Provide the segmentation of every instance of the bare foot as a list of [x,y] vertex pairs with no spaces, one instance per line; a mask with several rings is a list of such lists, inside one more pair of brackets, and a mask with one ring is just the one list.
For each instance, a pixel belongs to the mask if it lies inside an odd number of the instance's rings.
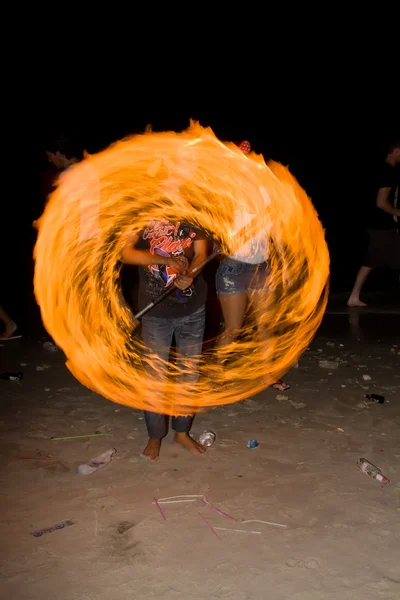
[[359,300],[360,299],[350,297],[347,303],[347,306],[350,307],[366,307],[367,305],[367,304]]
[[182,446],[191,452],[197,454],[203,454],[206,452],[206,448],[192,438],[190,437],[188,433],[175,433],[174,441],[174,445],[178,445]]
[[13,322],[6,324],[3,334],[0,336],[2,340],[11,339],[13,338],[13,334],[15,333],[17,329],[17,325]]
[[147,459],[151,461],[158,461],[161,445],[161,440],[159,439],[154,439],[150,438],[146,447],[142,453],[139,455],[143,458]]
[[289,389],[290,389],[290,385],[283,381],[284,380],[279,380],[279,381],[272,384],[271,387],[274,389],[278,391],[285,391]]

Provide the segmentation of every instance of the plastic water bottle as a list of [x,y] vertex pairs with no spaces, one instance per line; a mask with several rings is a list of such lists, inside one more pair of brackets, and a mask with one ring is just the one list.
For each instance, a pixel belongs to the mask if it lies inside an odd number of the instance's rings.
[[214,443],[216,438],[216,434],[212,431],[208,430],[205,430],[200,436],[198,441],[201,445],[205,447],[209,447]]
[[365,473],[370,477],[378,481],[384,485],[386,485],[391,481],[383,475],[381,470],[377,467],[364,458],[360,458],[357,462],[357,465],[361,472]]
[[110,463],[114,454],[115,454],[117,449],[113,448],[93,459],[87,464],[83,464],[78,467],[78,472],[83,475],[90,474],[104,467]]

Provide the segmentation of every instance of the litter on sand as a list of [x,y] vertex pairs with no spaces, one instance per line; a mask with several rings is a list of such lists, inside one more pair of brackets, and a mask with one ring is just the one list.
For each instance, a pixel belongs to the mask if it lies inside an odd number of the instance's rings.
[[227,531],[238,532],[242,533],[257,534],[261,534],[263,533],[259,531],[245,530],[239,529],[235,529],[220,527],[215,527],[216,530]]
[[199,511],[199,515],[207,525],[215,536],[217,537],[217,539],[221,541],[221,539],[218,535],[214,529],[201,513]]
[[19,460],[29,460],[46,461],[50,461],[55,460],[54,458],[46,457],[15,457]]
[[[161,504],[165,504],[182,503],[193,502],[197,502],[197,499],[179,499],[175,500],[168,500],[162,501],[164,500],[158,500],[158,503]],[[153,503],[155,503],[154,500]]]
[[219,514],[235,521],[239,521],[236,518],[222,511],[211,504],[205,499],[204,498],[199,501],[201,502],[205,505],[217,512]]
[[153,500],[159,511],[163,519],[164,520],[166,521],[167,520],[165,515],[162,510],[156,498],[153,499]]
[[[154,498],[153,502],[157,507],[165,521],[167,519],[161,509],[160,504],[167,504],[191,502],[195,502],[200,501],[200,503],[215,511],[220,515],[242,524],[255,523],[259,523],[281,528],[287,528],[287,525],[278,523],[255,519],[245,520],[242,521],[211,504],[203,495],[184,495],[172,496],[158,499]],[[213,528],[206,519],[203,514],[199,512],[199,516],[203,519],[216,536],[215,530],[239,532],[257,534],[263,534],[259,531],[251,531],[247,530],[218,527]]]
[[70,436],[54,437],[50,437],[49,439],[54,441],[59,440],[72,439],[85,438],[90,437],[111,436],[112,436],[112,434],[106,433],[95,433],[93,434],[78,435]]
[[44,534],[49,533],[66,528],[66,527],[74,525],[76,522],[72,520],[68,520],[63,522],[62,522],[47,528],[40,529],[33,532],[30,534],[34,537],[40,537]]
[[202,498],[205,496],[201,495],[176,495],[178,496],[174,496],[158,499],[158,503],[159,502],[170,500],[177,499],[183,498],[181,499],[190,498]]
[[251,523],[260,523],[283,528],[287,528],[288,527],[287,525],[271,522],[269,522],[261,520],[246,520],[241,522],[242,524]]

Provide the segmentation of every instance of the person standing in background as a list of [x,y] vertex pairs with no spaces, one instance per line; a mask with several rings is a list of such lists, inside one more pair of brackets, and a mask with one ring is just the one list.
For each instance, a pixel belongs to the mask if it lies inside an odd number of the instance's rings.
[[0,306],[0,319],[4,324],[4,329],[0,336],[0,341],[4,341],[9,340],[21,338],[22,336],[18,334],[17,328],[16,324],[6,312],[2,306]]
[[350,307],[363,307],[368,306],[359,299],[361,291],[369,275],[374,268],[388,267],[394,270],[400,270],[400,216],[399,193],[399,175],[397,167],[400,163],[400,139],[397,138],[389,144],[386,158],[383,164],[378,185],[379,189],[376,198],[376,207],[371,224],[368,230],[369,240],[367,255],[358,273],[351,294],[346,304]]

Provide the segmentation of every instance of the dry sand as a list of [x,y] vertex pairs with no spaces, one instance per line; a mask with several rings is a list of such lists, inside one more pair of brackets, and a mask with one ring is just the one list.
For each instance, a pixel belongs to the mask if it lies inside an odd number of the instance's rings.
[[[212,410],[196,417],[193,432],[196,436],[209,427],[217,432],[217,440],[205,457],[192,456],[171,445],[171,433],[163,444],[161,460],[154,465],[137,458],[147,439],[142,413],[114,404],[83,388],[66,370],[61,353],[51,355],[34,342],[6,342],[1,349],[2,370],[23,370],[23,382],[0,381],[1,410],[1,531],[0,598],[18,600],[110,600],[141,599],[186,600],[394,600],[400,598],[400,396],[400,348],[398,319],[389,340],[318,337],[287,378],[292,388],[283,394],[270,389],[241,403]],[[202,495],[215,506],[239,520],[234,522],[197,501],[162,505],[165,522],[152,500],[179,495]],[[90,476],[77,474],[78,465],[114,446],[118,450],[111,464]],[[385,487],[358,471],[355,463],[361,456],[378,465],[392,482]],[[88,434],[97,431],[112,433],[112,437],[50,441],[49,436]],[[74,526],[35,538],[29,533],[74,518]],[[363,396],[370,391],[384,394],[387,401],[384,405],[370,404]],[[333,371],[319,366],[321,359],[339,362]],[[52,461],[21,460],[17,457],[41,457],[54,456]],[[249,439],[257,439],[260,445],[251,451],[246,447]],[[279,528],[256,520],[287,525]],[[218,539],[199,514],[215,529]]]

